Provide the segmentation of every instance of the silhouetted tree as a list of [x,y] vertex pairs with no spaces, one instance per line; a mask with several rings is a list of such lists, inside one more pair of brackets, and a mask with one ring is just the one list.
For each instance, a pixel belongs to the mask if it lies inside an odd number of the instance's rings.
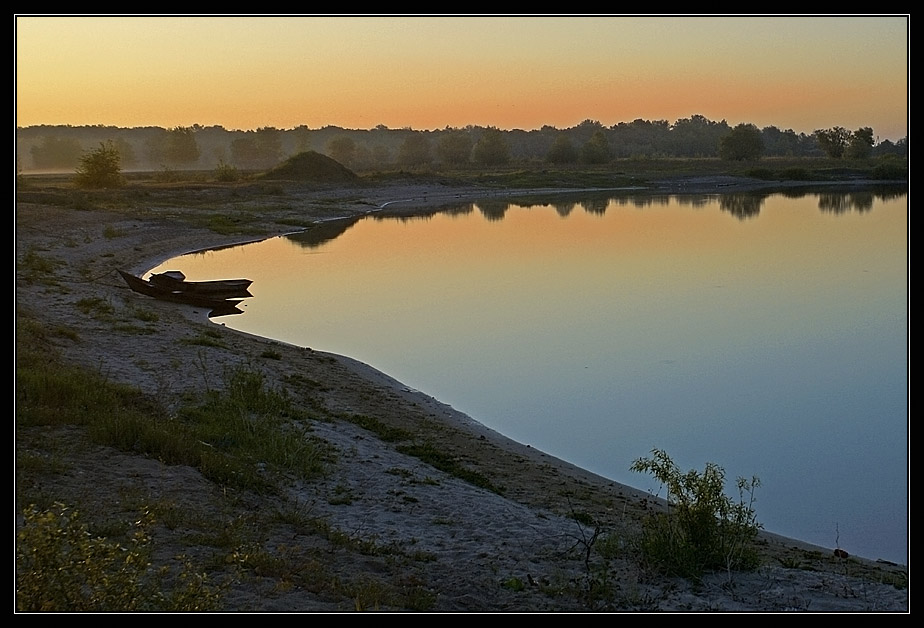
[[121,136],[115,140],[114,144],[119,154],[122,167],[130,167],[137,164],[137,157],[133,145]]
[[842,158],[852,135],[850,131],[842,127],[837,126],[829,129],[819,129],[814,131],[814,135],[821,149],[825,152],[827,156],[834,159],[838,159]]
[[678,156],[703,157],[713,157],[717,155],[720,140],[730,129],[725,121],[714,122],[701,115],[695,115],[690,118],[678,119],[671,128],[670,139],[674,154]]
[[45,136],[39,144],[32,146],[31,151],[34,167],[39,169],[50,168],[74,168],[78,163],[81,157],[82,149],[80,142],[73,138],[62,138],[54,136]]
[[269,168],[277,164],[280,160],[282,156],[282,142],[280,131],[274,127],[263,127],[256,130],[255,138],[256,146],[259,157],[259,166],[263,168]]
[[355,155],[356,149],[356,145],[354,140],[348,136],[344,135],[340,135],[333,138],[328,142],[327,147],[328,156],[345,166],[351,165]]
[[546,161],[550,163],[560,164],[575,163],[578,159],[578,152],[572,141],[568,135],[564,133],[559,133],[546,155]]
[[436,149],[437,155],[443,163],[455,165],[467,164],[470,161],[473,147],[473,142],[469,132],[462,130],[453,130],[443,134],[438,141]]
[[862,127],[852,133],[845,151],[846,157],[853,159],[862,159],[871,156],[874,140],[873,129],[869,127]]
[[610,158],[610,153],[609,142],[605,132],[599,128],[583,146],[581,152],[581,159],[584,163],[591,164],[602,164],[608,162]]
[[473,148],[473,157],[476,162],[482,165],[490,166],[501,165],[508,163],[510,156],[509,148],[506,140],[502,132],[495,127],[488,127],[483,132]]
[[406,137],[399,148],[397,159],[397,163],[403,166],[416,167],[430,163],[431,159],[431,149],[429,137],[421,133],[417,132]]
[[232,162],[238,167],[250,169],[265,169],[270,168],[278,164],[282,156],[282,139],[280,131],[273,127],[263,127],[253,131],[247,131],[244,135],[233,140],[230,145]]
[[611,147],[617,157],[631,157],[663,155],[668,152],[671,140],[669,123],[665,120],[653,121],[637,119],[630,123],[620,123],[614,126],[611,132],[612,136]]
[[782,131],[775,126],[769,126],[762,129],[761,134],[762,140],[764,147],[764,154],[770,156],[795,156],[802,153],[802,147],[799,136],[791,129]]
[[754,124],[741,123],[735,127],[725,136],[720,140],[719,155],[722,159],[735,161],[756,160],[762,156],[764,148],[761,132]]
[[585,119],[579,124],[571,129],[569,134],[577,144],[582,146],[590,140],[594,134],[605,129],[599,121],[591,119]]
[[247,169],[257,168],[259,160],[259,152],[255,138],[248,134],[247,136],[232,140],[230,148],[232,161],[236,166]]
[[372,148],[372,159],[374,164],[379,167],[388,165],[392,162],[391,151],[387,146],[381,145],[377,145]]
[[190,127],[182,127],[178,126],[168,131],[165,155],[167,162],[172,164],[189,166],[197,162],[200,156],[200,150],[195,135],[195,130]]
[[363,144],[357,144],[353,159],[351,166],[351,169],[356,170],[369,170],[374,168],[375,162],[372,152],[368,147]]
[[311,140],[310,131],[306,125],[300,125],[290,132],[293,138],[294,149],[295,153],[308,152],[311,148],[312,142]]

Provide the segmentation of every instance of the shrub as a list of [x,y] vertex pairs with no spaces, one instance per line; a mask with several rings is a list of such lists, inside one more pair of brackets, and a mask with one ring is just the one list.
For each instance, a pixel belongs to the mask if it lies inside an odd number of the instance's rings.
[[635,461],[631,467],[632,471],[651,473],[667,490],[667,511],[656,513],[646,520],[641,539],[641,549],[644,556],[668,574],[698,579],[704,572],[718,569],[739,570],[752,569],[757,566],[758,557],[753,542],[760,527],[753,510],[754,490],[760,485],[757,476],[749,480],[738,478],[739,501],[735,501],[724,494],[725,470],[708,462],[703,473],[693,469],[684,474],[664,451],[653,449],[651,458],[642,458]]
[[233,182],[238,181],[241,177],[236,167],[225,162],[220,158],[216,167],[215,174],[216,180],[222,182]]
[[82,156],[76,171],[75,185],[82,188],[109,188],[122,186],[124,182],[121,172],[121,155],[111,140],[100,144],[99,148],[89,151]]
[[61,504],[56,504],[52,510],[40,511],[32,507],[23,512],[23,525],[17,536],[16,559],[16,605],[18,611],[75,612],[112,612],[169,610],[174,611],[191,611],[214,610],[220,601],[220,594],[205,584],[204,576],[192,572],[187,568],[179,577],[175,587],[169,593],[162,590],[164,572],[153,570],[150,561],[151,548],[145,525],[152,523],[148,517],[139,523],[128,547],[91,534],[76,512]]

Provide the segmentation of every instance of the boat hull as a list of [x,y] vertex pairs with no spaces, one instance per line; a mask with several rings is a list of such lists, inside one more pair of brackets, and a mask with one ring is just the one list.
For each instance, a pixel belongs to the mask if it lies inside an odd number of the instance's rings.
[[244,295],[240,291],[223,293],[219,292],[200,292],[192,290],[168,288],[145,280],[121,270],[117,270],[130,289],[135,292],[161,300],[210,308],[216,310],[234,310],[244,296],[252,296],[248,293]]
[[245,298],[253,296],[248,289],[253,281],[248,279],[232,279],[196,282],[185,281],[185,275],[179,271],[168,271],[164,273],[153,274],[148,282],[152,285],[172,291],[180,291],[185,293],[226,298]]

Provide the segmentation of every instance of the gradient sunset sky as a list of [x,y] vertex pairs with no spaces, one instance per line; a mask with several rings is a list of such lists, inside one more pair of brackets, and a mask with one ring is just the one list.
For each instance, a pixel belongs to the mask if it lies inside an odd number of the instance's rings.
[[547,125],[565,129],[589,118],[608,125],[640,119],[673,121],[698,114],[733,125],[746,122],[809,134],[817,128],[871,126],[877,138],[896,140],[909,134],[909,16],[704,16],[644,17],[616,16],[403,17],[245,16],[105,17],[16,15],[16,126],[47,124],[138,126],[221,125],[228,129],[280,128],[337,126],[365,130],[380,124],[393,128],[436,129],[477,125],[531,130]]

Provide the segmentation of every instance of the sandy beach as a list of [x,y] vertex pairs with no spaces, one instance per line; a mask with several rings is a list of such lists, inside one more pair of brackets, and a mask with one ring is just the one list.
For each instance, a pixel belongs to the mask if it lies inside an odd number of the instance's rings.
[[[208,481],[195,469],[94,445],[79,427],[30,428],[17,432],[16,455],[39,454],[54,442],[67,471],[16,480],[87,512],[133,515],[139,503],[158,502],[228,527],[241,526],[248,546],[274,558],[273,567],[214,566],[215,546],[202,542],[193,518],[179,525],[157,524],[152,534],[158,564],[177,564],[179,555],[210,566],[210,581],[225,583],[223,612],[331,612],[363,610],[453,612],[909,612],[909,596],[908,567],[854,556],[836,557],[833,550],[763,532],[760,537],[762,564],[755,572],[710,574],[699,584],[663,577],[635,561],[630,549],[645,514],[658,505],[647,492],[607,480],[501,435],[434,398],[353,359],[246,335],[210,321],[202,308],[159,301],[131,292],[115,272],[117,268],[140,274],[174,255],[292,232],[295,224],[323,225],[339,219],[348,222],[373,212],[422,213],[461,199],[532,193],[400,184],[347,189],[304,186],[202,186],[186,191],[200,205],[248,214],[248,235],[223,235],[191,221],[196,205],[178,204],[176,189],[148,189],[109,209],[58,204],[59,195],[27,187],[16,196],[17,312],[49,329],[73,330],[52,340],[62,359],[103,374],[110,381],[134,386],[172,410],[189,397],[221,386],[223,375],[236,366],[260,371],[269,386],[286,390],[295,403],[319,418],[310,423],[310,432],[338,452],[317,481],[291,481],[281,495],[232,493]],[[348,417],[373,417],[378,424],[414,433],[503,490],[480,488],[422,462]],[[701,193],[753,189],[759,182],[728,178],[666,183],[659,193]],[[55,285],[27,280],[19,265],[29,251],[56,262]],[[128,320],[139,307],[156,314],[143,335],[122,330],[111,321]],[[95,298],[112,306],[107,321],[89,314],[77,305]],[[620,548],[602,557],[593,534],[602,529]],[[186,342],[208,332],[217,340],[212,347]],[[606,582],[606,595],[593,594],[602,577]]]

